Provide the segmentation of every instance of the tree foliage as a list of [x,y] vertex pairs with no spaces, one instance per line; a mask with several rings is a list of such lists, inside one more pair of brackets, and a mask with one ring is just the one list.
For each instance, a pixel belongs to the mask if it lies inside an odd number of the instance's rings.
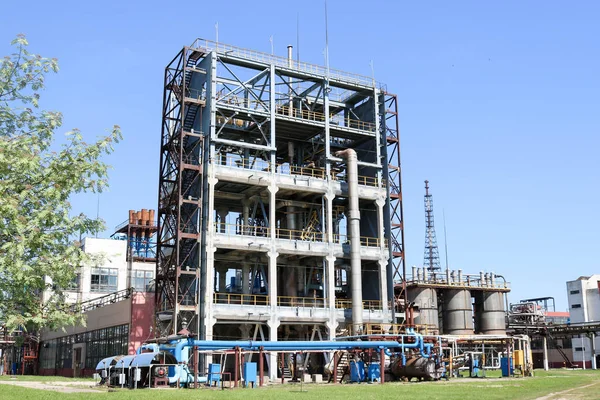
[[114,126],[108,135],[99,138],[93,143],[85,143],[80,132],[76,129],[67,133],[63,145],[56,144],[55,133],[62,125],[62,114],[55,111],[47,111],[39,109],[40,93],[44,88],[46,75],[58,72],[58,60],[45,58],[29,52],[27,39],[21,35],[11,42],[15,52],[0,61],[0,323],[10,328],[22,327],[28,330],[46,327],[52,329],[80,321],[80,316],[66,306],[64,293],[74,278],[78,268],[87,261],[75,238],[82,234],[94,234],[104,228],[102,221],[82,214],[72,216],[72,207],[68,200],[75,193],[100,192],[107,187],[107,166],[101,158],[113,151],[113,146],[121,137],[119,126]]

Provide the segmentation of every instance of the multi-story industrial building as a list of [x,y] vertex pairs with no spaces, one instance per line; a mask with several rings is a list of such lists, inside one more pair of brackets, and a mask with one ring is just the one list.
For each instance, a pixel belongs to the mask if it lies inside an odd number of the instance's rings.
[[113,354],[132,354],[140,344],[151,336],[154,323],[154,277],[156,264],[155,251],[155,233],[154,210],[144,210],[137,212],[131,210],[127,220],[116,228],[112,238],[83,238],[81,245],[83,251],[91,256],[91,261],[81,267],[72,285],[66,292],[67,301],[73,304],[77,311],[85,314],[86,324],[55,331],[41,331],[39,338],[39,361],[32,357],[30,363],[24,357],[29,352],[37,350],[32,348],[14,354],[18,372],[38,372],[44,375],[91,376],[99,360]]
[[253,338],[269,340],[331,338],[338,332],[365,332],[371,324],[392,323],[393,280],[399,280],[403,267],[403,242],[397,100],[375,79],[293,60],[290,47],[286,58],[199,39],[189,47],[184,47],[168,65],[165,72],[158,215],[157,319],[161,335],[173,334],[184,328],[204,339]]
[[596,274],[589,276],[583,276],[573,281],[566,282],[570,316],[570,324],[574,326],[581,325],[596,325],[596,330],[590,330],[589,334],[581,334],[572,337],[573,349],[573,361],[587,367],[596,367],[600,362],[600,356],[597,349],[600,349],[600,339],[595,333],[600,325],[600,274]]

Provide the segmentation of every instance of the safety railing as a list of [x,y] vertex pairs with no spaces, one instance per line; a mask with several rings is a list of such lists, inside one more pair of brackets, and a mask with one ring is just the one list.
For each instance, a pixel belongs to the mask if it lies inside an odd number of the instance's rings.
[[264,306],[269,305],[269,297],[266,295],[244,294],[227,293],[214,293],[214,303],[219,304],[226,304],[260,306]]
[[435,326],[431,325],[411,325],[403,324],[381,323],[365,323],[364,326],[363,332],[368,335],[379,335],[383,334],[400,335],[406,334],[406,329],[411,328],[420,333],[425,334],[437,333]]
[[[380,238],[372,237],[361,236],[360,238],[361,246],[372,247],[381,247],[382,242],[384,245],[384,247],[388,247],[388,240],[384,238],[383,243]],[[334,234],[333,237],[335,243],[345,244],[350,242],[348,236],[343,234]]]
[[225,94],[221,91],[219,91],[216,96],[217,105],[227,105],[244,108],[266,112],[268,112],[270,108],[270,101],[267,99],[259,99],[252,97],[243,97],[230,93]]
[[214,51],[225,56],[241,58],[269,65],[273,65],[284,68],[289,68],[308,73],[319,75],[324,77],[329,76],[328,78],[371,87],[384,87],[381,83],[375,81],[372,77],[343,71],[322,66],[281,57],[266,53],[234,46],[200,38],[198,38],[192,43],[191,47],[205,51]]
[[322,298],[304,297],[281,296],[277,296],[277,305],[284,307],[304,307],[313,308],[315,307],[322,308],[326,306],[326,299]]
[[216,165],[225,166],[234,168],[255,170],[260,171],[270,171],[270,167],[271,163],[267,161],[261,159],[255,158],[244,158],[240,156],[228,154],[224,156],[217,156],[213,163]]
[[323,241],[325,236],[322,232],[303,230],[294,230],[283,228],[276,228],[276,236],[278,239],[291,240],[301,240],[306,241],[319,242]]
[[89,300],[81,303],[75,304],[70,306],[71,311],[83,313],[94,309],[110,305],[121,301],[130,298],[134,292],[134,288],[128,288],[119,291],[108,294],[104,296]]
[[[360,185],[376,187],[380,186],[379,185],[378,182],[378,178],[376,177],[365,176],[359,175],[357,178],[359,186]],[[333,177],[334,180],[344,181],[345,183],[346,179],[346,174],[344,173],[336,173]],[[386,183],[386,179],[382,179],[382,187],[385,187]]]
[[204,89],[203,89],[186,88],[186,92],[185,95],[186,99],[190,99],[194,101],[196,101],[205,102],[206,98],[206,93]]
[[238,235],[253,236],[268,237],[270,234],[270,227],[252,225],[234,224],[214,222],[214,228],[216,233],[230,235]]
[[[368,310],[382,310],[382,302],[378,300],[363,300],[362,305],[363,303],[363,309]],[[335,308],[346,309],[352,308],[352,299],[335,299]]]
[[421,268],[413,267],[412,275],[407,279],[407,283],[420,284],[433,284],[463,287],[506,289],[510,289],[510,283],[505,280],[502,276],[493,273],[467,274],[463,274],[461,270],[451,270],[429,271],[425,268]]
[[[266,172],[271,172],[271,162],[256,158],[247,159],[237,155],[228,154],[224,156],[218,156],[213,160],[213,164],[232,168],[247,169]],[[283,164],[276,164],[276,173],[284,175],[292,175],[305,176],[320,179],[326,179],[326,173],[324,168],[312,166],[302,166],[290,165],[288,162]],[[359,175],[358,180],[359,185],[378,187],[378,178]],[[332,173],[331,178],[334,180],[345,181],[345,174],[338,174]],[[382,186],[385,186],[386,180],[382,178]]]

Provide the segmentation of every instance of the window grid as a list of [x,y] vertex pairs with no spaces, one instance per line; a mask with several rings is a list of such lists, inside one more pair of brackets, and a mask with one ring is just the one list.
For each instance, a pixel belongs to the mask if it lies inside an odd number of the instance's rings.
[[91,283],[90,292],[112,292],[117,291],[118,287],[118,269],[110,268],[92,268],[91,273]]

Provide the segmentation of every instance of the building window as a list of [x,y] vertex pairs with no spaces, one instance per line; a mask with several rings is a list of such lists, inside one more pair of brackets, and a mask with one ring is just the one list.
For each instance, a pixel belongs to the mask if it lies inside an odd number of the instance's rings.
[[581,304],[574,304],[570,307],[574,309],[578,308],[581,308]]
[[584,348],[582,347],[575,347],[575,351],[578,352],[583,352],[584,350]]
[[154,277],[154,271],[134,270],[136,271],[132,271],[133,278],[132,281],[132,285],[136,291],[145,292],[151,291],[152,282]]
[[80,273],[76,273],[76,274],[68,285],[67,290],[74,291],[75,291],[79,290],[79,286],[81,274]]
[[578,290],[571,290],[570,293],[571,295],[575,295],[580,293],[580,291]]
[[104,268],[92,268],[91,273],[91,286],[90,290],[93,292],[112,292],[117,291],[118,273],[118,269]]

